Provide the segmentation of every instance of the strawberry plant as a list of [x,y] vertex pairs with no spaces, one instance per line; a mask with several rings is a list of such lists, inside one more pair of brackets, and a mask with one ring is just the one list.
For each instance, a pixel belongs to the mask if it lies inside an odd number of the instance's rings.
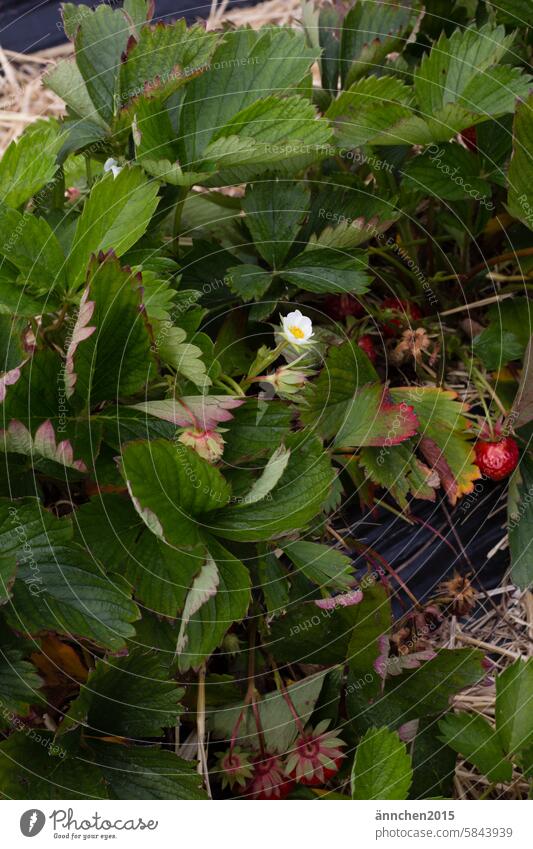
[[355,513],[402,516],[409,536],[420,501],[456,509],[501,487],[507,492],[511,581],[523,592],[532,584],[533,490],[530,279],[533,268],[531,35],[494,3],[455,4],[445,22],[413,2],[303,3],[302,27],[232,28],[213,33],[198,25],[151,23],[152,2],[125,0],[124,8],[63,4],[63,19],[74,53],[47,72],[43,83],[66,103],[63,118],[36,121],[10,145],[0,162],[0,295],[2,471],[0,521],[0,793],[9,798],[199,799],[240,797],[268,800],[316,797],[397,799],[450,796],[457,755],[489,778],[489,793],[503,793],[518,771],[524,784],[531,780],[531,661],[519,661],[497,677],[496,720],[453,710],[453,698],[488,677],[485,647],[450,648],[443,635],[449,617],[469,615],[477,595],[463,573],[420,600],[387,560],[357,536]]

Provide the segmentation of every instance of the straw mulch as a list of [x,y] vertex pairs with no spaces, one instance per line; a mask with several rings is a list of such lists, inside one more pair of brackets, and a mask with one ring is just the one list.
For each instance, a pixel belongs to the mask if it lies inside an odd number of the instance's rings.
[[[518,657],[527,657],[533,654],[533,597],[531,593],[520,594],[514,587],[508,585],[478,596],[477,612],[468,620],[451,620],[442,645],[450,647],[473,646],[483,649],[495,664],[494,673],[501,671]],[[24,55],[0,49],[0,154],[14,138],[18,136],[28,124],[43,116],[60,116],[63,112],[63,104],[57,97],[42,86],[42,76],[58,59],[70,54],[72,48],[69,44],[30,55]],[[300,0],[270,0],[252,8],[227,10],[227,0],[213,0],[207,26],[213,30],[225,23],[258,27],[269,24],[291,25],[299,19]],[[455,700],[456,709],[474,711],[484,716],[490,721],[494,721],[495,695],[494,676],[490,674],[485,682],[462,693]],[[457,768],[455,780],[456,797],[461,799],[480,798],[488,791],[488,780],[460,761]],[[528,793],[525,783],[517,779],[509,786],[499,786],[491,791],[492,798],[522,798]]]
[[[59,59],[72,54],[71,45],[67,44],[29,55],[24,55],[0,48],[0,154],[4,151],[8,144],[22,132],[25,126],[42,116],[60,116],[63,112],[63,104],[53,93],[44,89],[41,83],[43,74]],[[249,25],[255,28],[268,24],[290,25],[298,18],[300,7],[300,0],[272,0],[253,7],[227,10],[228,0],[213,0],[207,24],[208,29],[216,29],[223,24],[240,25]]]

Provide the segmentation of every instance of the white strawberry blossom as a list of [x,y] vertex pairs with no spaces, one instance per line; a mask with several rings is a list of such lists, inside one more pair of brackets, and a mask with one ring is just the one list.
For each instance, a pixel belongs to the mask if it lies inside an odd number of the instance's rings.
[[303,346],[309,344],[313,335],[312,321],[309,317],[302,314],[300,310],[296,310],[285,316],[280,316],[282,324],[282,331],[283,335],[288,342],[296,346]]

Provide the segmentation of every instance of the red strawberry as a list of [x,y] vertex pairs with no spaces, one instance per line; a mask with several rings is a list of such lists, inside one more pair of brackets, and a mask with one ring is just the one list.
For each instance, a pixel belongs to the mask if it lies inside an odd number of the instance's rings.
[[328,295],[324,300],[324,309],[326,313],[336,320],[341,320],[348,316],[354,316],[359,317],[364,314],[364,308],[360,303],[353,295],[345,293],[337,295]]
[[242,792],[247,797],[259,800],[281,800],[286,798],[294,787],[294,780],[286,776],[283,763],[277,755],[258,755],[253,760],[254,774]]
[[469,151],[473,152],[477,152],[477,134],[475,125],[467,128],[459,133],[460,137],[466,146]]
[[300,783],[312,786],[323,785],[338,772],[344,755],[340,748],[346,744],[336,736],[336,732],[326,730],[330,720],[324,720],[314,729],[307,727],[297,738],[294,744],[294,749],[288,754],[286,773]]
[[374,346],[372,337],[368,334],[363,334],[358,341],[358,345],[366,354],[373,364],[376,360],[377,354]]
[[478,441],[475,446],[475,461],[483,475],[492,480],[498,481],[507,478],[516,467],[519,459],[519,449],[517,443],[514,438],[508,436],[496,442],[484,441]]
[[390,297],[383,300],[380,305],[382,309],[386,309],[398,313],[398,318],[394,317],[386,320],[383,324],[383,332],[386,337],[392,337],[396,335],[398,329],[400,329],[405,325],[411,325],[422,318],[422,313],[419,307],[410,301],[400,299],[396,297]]

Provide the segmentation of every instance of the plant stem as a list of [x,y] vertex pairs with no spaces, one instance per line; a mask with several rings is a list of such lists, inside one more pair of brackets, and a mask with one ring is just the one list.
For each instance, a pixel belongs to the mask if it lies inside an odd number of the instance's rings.
[[245,393],[241,387],[229,376],[222,373],[219,377],[219,381],[226,384],[230,388],[235,392],[238,396],[245,397]]
[[177,258],[179,257],[180,245],[180,228],[184,205],[184,203],[189,191],[188,187],[181,187],[178,193],[175,209],[173,226],[173,230],[175,245],[175,254]]
[[511,252],[504,253],[483,261],[472,268],[466,274],[460,275],[461,280],[465,282],[471,279],[481,272],[492,266],[505,262],[514,260],[520,257],[533,256],[533,247],[530,247]]
[[211,793],[210,789],[205,746],[206,731],[205,726],[205,681],[206,669],[205,664],[202,664],[199,670],[198,677],[197,716],[197,730],[198,746],[197,750],[198,756],[198,764],[197,768],[199,773],[203,778],[208,795],[211,799]]

